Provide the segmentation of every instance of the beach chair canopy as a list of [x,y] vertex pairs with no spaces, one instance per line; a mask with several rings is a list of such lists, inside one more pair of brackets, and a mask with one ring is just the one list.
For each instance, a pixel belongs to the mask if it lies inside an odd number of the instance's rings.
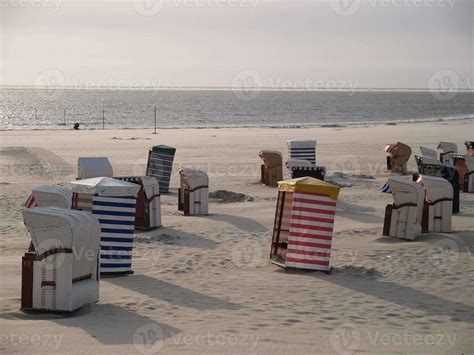
[[418,206],[420,205],[420,195],[423,199],[422,187],[418,184],[410,180],[405,179],[397,176],[392,176],[388,181],[388,183],[392,192],[393,199],[395,204],[399,206],[408,203],[412,203]]
[[264,161],[266,165],[270,168],[274,166],[282,165],[282,156],[281,152],[274,150],[261,150],[259,154],[260,158]]
[[436,158],[434,158],[426,156],[416,156],[416,159],[420,161],[421,164],[427,165],[431,165],[442,166],[442,165],[441,161]]
[[38,186],[32,190],[32,194],[39,207],[56,207],[71,208],[72,198],[72,192],[70,189],[62,187],[46,186]]
[[432,149],[426,147],[420,146],[420,149],[422,156],[429,157],[434,159],[438,159],[438,155],[436,151]]
[[403,143],[399,142],[398,142],[394,144],[385,145],[384,151],[391,154],[392,155],[403,156],[407,156],[411,155],[411,148],[407,145]]
[[72,191],[76,193],[92,194],[96,194],[106,196],[136,196],[140,189],[139,185],[120,180],[115,179],[108,177],[98,177],[94,178],[72,181],[69,185]]
[[150,148],[150,151],[156,152],[163,153],[170,155],[174,155],[176,151],[176,148],[166,145],[155,145]]
[[313,148],[316,146],[317,142],[316,140],[312,139],[296,139],[294,140],[288,140],[287,143],[290,148]]
[[296,159],[290,158],[286,163],[286,165],[288,169],[297,168],[309,168],[314,167],[314,164],[307,160]]
[[188,167],[183,167],[179,169],[179,172],[181,176],[185,177],[190,190],[194,190],[200,188],[207,188],[209,183],[208,175],[203,171],[195,169]]
[[455,143],[449,142],[440,142],[438,146],[438,149],[442,149],[443,151],[443,153],[457,153],[457,146]]
[[159,184],[158,180],[154,177],[148,176],[141,176],[140,178],[142,182],[144,191],[147,198],[149,199],[153,196],[154,192],[155,191],[159,191]]
[[299,178],[291,179],[278,182],[278,191],[285,192],[300,192],[313,193],[318,194],[327,195],[333,200],[337,200],[339,194],[340,188],[337,186],[328,183],[321,180],[310,177],[301,177]]
[[113,177],[113,169],[107,157],[78,157],[78,179],[85,179],[97,177]]
[[452,199],[454,191],[452,186],[450,182],[444,178],[425,175],[421,175],[417,181],[417,182],[422,184],[426,189],[428,201],[431,203],[435,202],[441,199],[446,198]]
[[474,149],[474,141],[465,141],[466,150],[467,149]]

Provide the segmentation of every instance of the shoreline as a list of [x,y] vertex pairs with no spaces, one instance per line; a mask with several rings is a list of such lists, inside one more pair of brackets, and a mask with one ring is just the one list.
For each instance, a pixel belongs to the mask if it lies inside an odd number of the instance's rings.
[[[157,126],[156,130],[181,130],[222,129],[299,129],[322,128],[362,128],[376,126],[396,126],[422,124],[459,124],[468,121],[474,121],[474,115],[462,118],[457,117],[449,118],[424,119],[406,120],[399,120],[383,122],[368,122],[348,123],[344,124],[340,123],[308,124],[272,125],[240,125],[218,126]],[[0,129],[0,132],[18,132],[41,131],[69,131],[73,122],[70,124],[59,124],[54,126],[58,128],[30,128],[20,129],[16,128],[8,129]],[[155,127],[113,127],[105,128],[106,131],[115,130],[153,130]],[[86,127],[79,129],[83,131],[104,131],[100,128]],[[102,125],[98,122],[97,126]]]

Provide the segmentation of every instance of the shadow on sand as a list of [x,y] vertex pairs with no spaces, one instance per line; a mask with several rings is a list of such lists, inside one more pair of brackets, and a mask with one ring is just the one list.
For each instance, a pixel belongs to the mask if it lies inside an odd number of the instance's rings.
[[199,310],[237,310],[242,308],[242,306],[234,303],[201,293],[161,280],[144,275],[135,275],[122,278],[112,278],[104,280],[117,286],[129,289],[147,296],[151,298],[162,300],[181,307],[192,308]]

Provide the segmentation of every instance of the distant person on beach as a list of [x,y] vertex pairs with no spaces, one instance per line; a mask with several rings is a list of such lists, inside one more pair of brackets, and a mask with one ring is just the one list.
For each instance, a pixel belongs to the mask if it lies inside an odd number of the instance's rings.
[[74,123],[73,129],[75,130],[79,130],[80,125],[77,121],[76,123]]

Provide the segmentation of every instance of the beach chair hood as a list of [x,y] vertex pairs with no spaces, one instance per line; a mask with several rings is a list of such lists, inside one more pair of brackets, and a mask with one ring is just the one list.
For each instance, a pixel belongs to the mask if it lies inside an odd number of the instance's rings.
[[209,183],[208,175],[203,171],[195,169],[188,167],[183,167],[179,169],[180,176],[181,175],[185,177],[190,190],[194,190],[198,188],[208,187]]
[[315,178],[309,177],[302,177],[298,178],[292,179],[278,182],[278,191],[291,192],[304,192],[311,193],[328,195],[332,200],[337,200],[340,191],[339,187]]
[[78,157],[78,179],[85,179],[97,177],[113,177],[113,169],[107,157]]
[[[410,180],[404,179],[400,177],[395,176],[390,178],[388,182],[391,190],[394,202],[398,206],[409,203],[412,203],[418,206],[422,205],[423,198],[422,187],[414,182]],[[421,201],[419,200],[421,195]]]
[[276,166],[282,165],[282,155],[279,151],[271,150],[261,150],[259,154],[260,157],[265,163],[269,168]]
[[72,191],[76,193],[95,194],[107,196],[136,196],[140,189],[139,185],[120,180],[115,179],[108,177],[99,177],[87,179],[74,181],[70,183],[70,187]]
[[454,191],[452,185],[445,179],[440,177],[436,177],[424,175],[421,175],[417,182],[422,184],[426,189],[428,202],[432,203],[444,198],[452,199]]
[[457,146],[455,143],[449,142],[440,142],[438,146],[438,149],[442,149],[443,151],[443,153],[457,153]]
[[426,147],[420,146],[420,151],[422,155],[422,156],[429,157],[434,159],[438,159],[438,156],[436,151],[432,149]]

